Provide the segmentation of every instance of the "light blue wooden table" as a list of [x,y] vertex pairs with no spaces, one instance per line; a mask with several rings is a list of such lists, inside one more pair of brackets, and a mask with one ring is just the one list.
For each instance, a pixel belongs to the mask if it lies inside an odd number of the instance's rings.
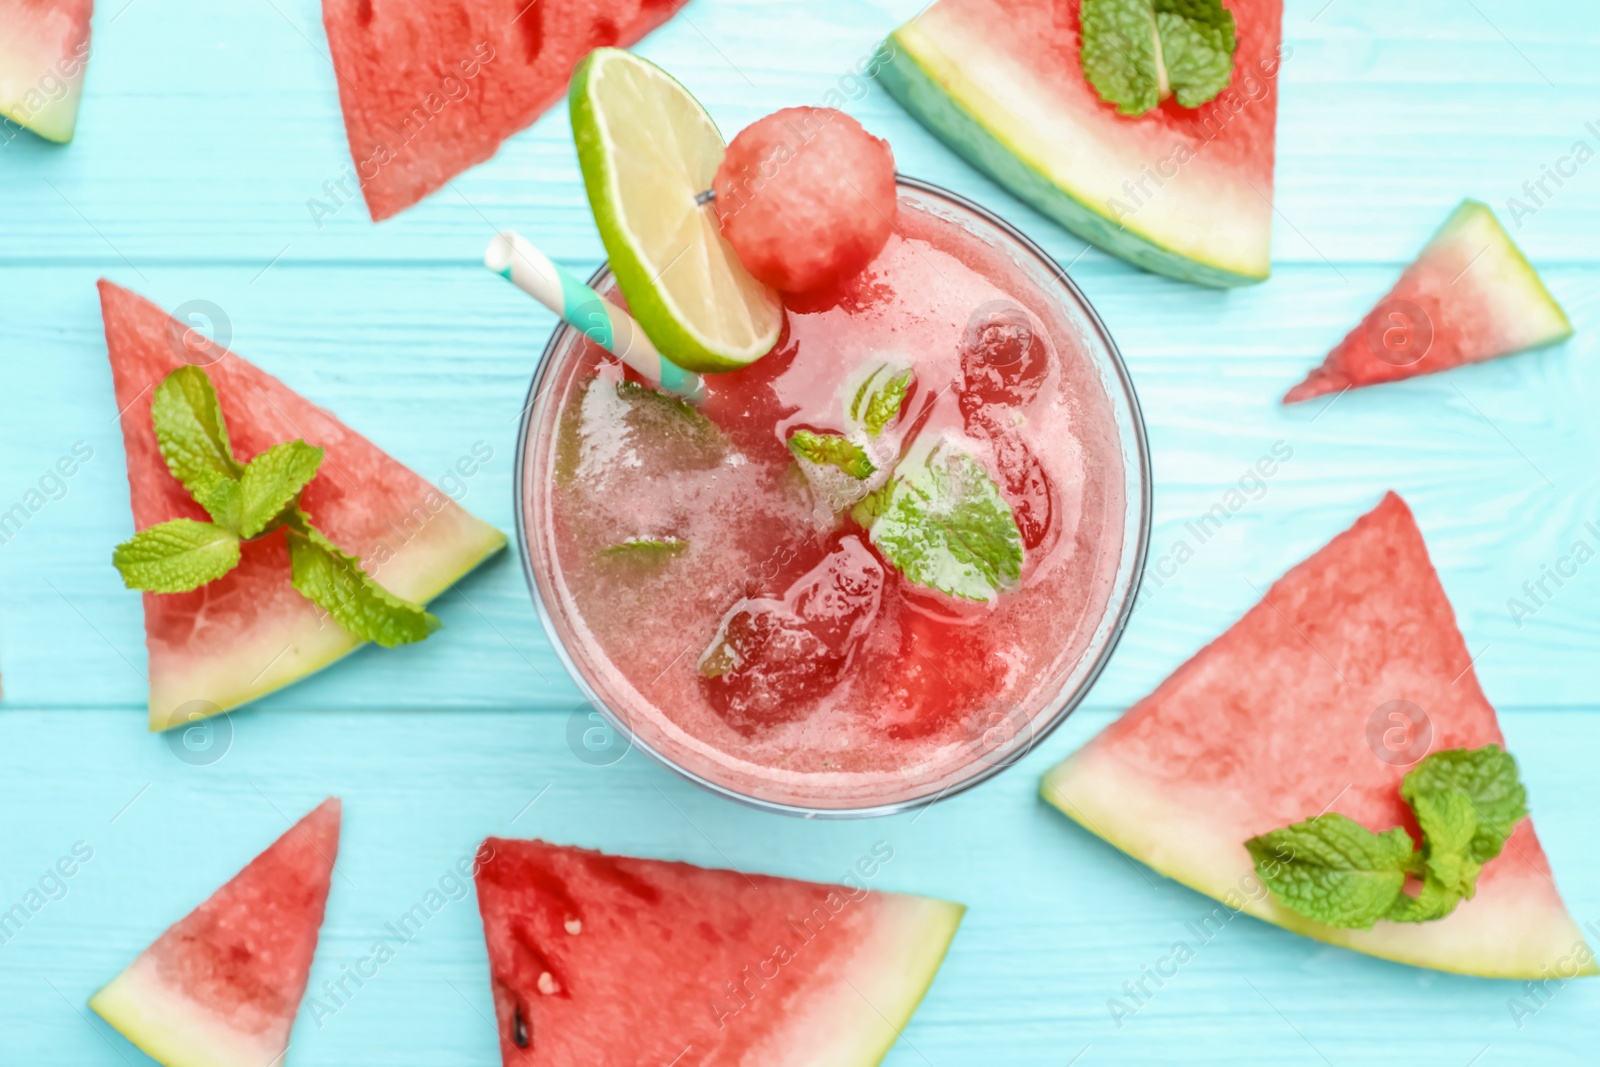
[[[623,852],[832,880],[880,839],[896,850],[880,886],[946,896],[972,907],[941,975],[889,1062],[895,1066],[1181,1064],[1591,1064],[1600,982],[1567,984],[1518,1027],[1507,1004],[1524,988],[1377,962],[1240,917],[1118,1028],[1106,1002],[1167,952],[1209,902],[1130,863],[1035,799],[1037,778],[1239,615],[1266,584],[1395,487],[1415,509],[1530,790],[1537,823],[1569,905],[1579,921],[1599,920],[1600,563],[1590,563],[1531,618],[1513,619],[1506,601],[1599,523],[1600,162],[1588,162],[1514,234],[1576,322],[1577,338],[1559,349],[1348,396],[1324,414],[1273,402],[1361,315],[1462,195],[1497,207],[1581,139],[1600,149],[1600,10],[1590,3],[1291,1],[1285,21],[1274,278],[1245,292],[1206,292],[1135,271],[1066,235],[963,165],[873,87],[849,107],[893,143],[901,168],[992,205],[1066,262],[1121,344],[1142,396],[1155,458],[1155,558],[1281,439],[1294,453],[1266,489],[1152,594],[1085,708],[1020,767],[921,816],[820,825],[755,813],[698,792],[634,753],[604,768],[574,758],[566,733],[578,696],[541,633],[514,556],[503,555],[436,604],[444,632],[405,651],[367,651],[234,717],[222,759],[189,763],[145,728],[141,607],[107,562],[132,525],[94,281],[106,275],[169,308],[200,298],[225,310],[234,347],[435,479],[481,440],[495,455],[468,484],[465,505],[509,531],[515,421],[533,361],[553,321],[477,263],[493,227],[516,226],[583,274],[602,257],[559,108],[443,193],[377,228],[354,203],[316,225],[307,204],[349,159],[316,0],[103,0],[77,142],[62,149],[23,134],[0,151],[0,511],[82,440],[95,457],[0,550],[0,910],[19,899],[78,841],[95,857],[0,950],[0,1064],[105,1066],[143,1058],[82,1007],[100,983],[326,793],[346,800],[345,842],[312,983],[335,976],[487,833],[537,835]],[[919,0],[697,0],[642,48],[688,83],[730,132],[776,107],[820,101]],[[498,1063],[479,921],[471,897],[452,903],[319,1029],[303,1011],[291,1064],[449,1067]]]

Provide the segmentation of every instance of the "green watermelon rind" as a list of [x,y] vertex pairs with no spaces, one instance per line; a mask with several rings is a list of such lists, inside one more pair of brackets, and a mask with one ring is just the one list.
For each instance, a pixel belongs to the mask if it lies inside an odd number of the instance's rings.
[[[1429,924],[1380,923],[1371,930],[1349,930],[1315,922],[1279,906],[1264,894],[1252,898],[1239,890],[1242,882],[1255,877],[1242,841],[1238,844],[1239,870],[1207,871],[1190,864],[1160,860],[1163,839],[1155,830],[1141,836],[1139,829],[1160,826],[1158,782],[1131,780],[1127,771],[1101,755],[1094,741],[1046,772],[1040,784],[1040,797],[1088,831],[1142,864],[1226,906],[1303,936],[1398,963],[1473,977],[1509,979],[1548,979],[1555,975],[1563,959],[1581,957],[1577,947],[1585,945],[1583,934],[1564,911],[1555,922],[1570,928],[1556,943],[1573,948],[1568,957],[1557,957],[1529,949],[1518,939],[1526,955],[1514,961],[1486,964],[1457,953],[1449,956],[1406,948],[1395,935],[1413,941]],[[1562,978],[1600,974],[1600,963],[1590,951],[1587,962],[1558,975]]]
[[[647,267],[639,251],[626,239],[627,229],[614,208],[615,197],[608,191],[614,180],[597,112],[584,89],[588,80],[613,49],[599,48],[588,54],[573,71],[568,95],[571,126],[586,191],[616,282],[628,302],[629,310],[658,350],[683,369],[704,373],[739,371],[768,353],[780,336],[783,320],[781,308],[776,316],[769,343],[758,343],[736,357],[712,350],[702,338],[686,327],[666,302],[651,270]],[[663,70],[661,75],[678,85],[677,81]]]
[[1270,261],[1260,270],[1238,270],[1179,254],[1114,220],[1074,193],[1067,177],[1052,175],[1029,159],[1025,150],[1002,139],[981,120],[959,81],[958,68],[945,84],[932,72],[933,63],[909,25],[893,33],[880,51],[876,79],[910,114],[965,159],[1025,202],[1084,240],[1151,272],[1207,287],[1230,288],[1260,283],[1270,275]]
[[139,1049],[167,1067],[276,1067],[281,1055],[277,1049],[266,1047],[229,1027],[224,1019],[194,1003],[148,968],[138,961],[90,998],[89,1006]]
[[[291,620],[289,630],[267,633],[267,644],[282,643],[286,650],[276,655],[271,649],[239,648],[232,653],[208,653],[204,657],[211,672],[240,682],[236,688],[204,688],[206,714],[221,714],[271,694],[329,666],[368,643],[328,619],[320,619],[315,608]],[[408,546],[385,567],[384,584],[390,591],[425,605],[507,545],[505,534],[451,503],[462,531],[472,535],[469,540],[449,542],[420,554],[415,546]],[[151,733],[186,726],[206,716],[195,713],[196,703],[189,699],[197,690],[191,677],[174,679],[184,699],[167,698],[152,675],[148,712]],[[405,561],[416,559],[416,569],[402,582],[393,582],[388,576],[402,569]],[[258,668],[264,656],[271,660],[266,670]]]

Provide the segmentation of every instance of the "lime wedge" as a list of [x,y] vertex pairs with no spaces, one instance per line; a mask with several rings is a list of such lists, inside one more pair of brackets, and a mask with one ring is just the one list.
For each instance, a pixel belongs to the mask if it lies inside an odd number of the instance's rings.
[[572,127],[589,199],[614,274],[633,315],[662,354],[685,369],[700,372],[734,371],[767,354],[777,342],[784,312],[776,292],[750,276],[721,234],[715,208],[696,203],[697,195],[710,188],[726,144],[709,115],[692,95],[661,69],[623,49],[603,48],[591,52],[575,69],[569,92]]

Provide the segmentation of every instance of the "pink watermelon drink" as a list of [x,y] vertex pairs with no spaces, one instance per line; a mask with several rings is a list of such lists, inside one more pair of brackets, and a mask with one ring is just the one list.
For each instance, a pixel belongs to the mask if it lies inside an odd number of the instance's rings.
[[616,359],[567,326],[553,336],[534,382],[520,449],[519,518],[525,565],[545,623],[580,687],[648,752],[707,787],[763,806],[815,814],[878,814],[937,798],[1005,766],[1076,705],[1118,639],[1143,563],[1148,515],[1148,462],[1137,403],[1114,345],[1081,295],[1045,255],[999,220],[936,188],[901,179],[896,233],[867,268],[829,291],[787,297],[783,332],[774,350],[741,371],[706,375],[707,396],[698,409],[631,379]]

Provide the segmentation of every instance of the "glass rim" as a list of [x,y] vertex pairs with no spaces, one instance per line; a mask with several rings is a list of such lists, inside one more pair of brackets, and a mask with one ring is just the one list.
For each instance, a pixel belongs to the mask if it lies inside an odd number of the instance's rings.
[[[1102,344],[1127,407],[1131,424],[1132,450],[1137,459],[1140,519],[1126,594],[1103,644],[1075,689],[1042,723],[1031,719],[1028,741],[993,762],[974,758],[973,772],[937,790],[915,797],[858,807],[821,808],[770,800],[743,793],[693,771],[655,749],[603,700],[573,657],[540,590],[529,542],[525,507],[526,461],[540,390],[555,367],[557,352],[577,330],[566,322],[558,321],[534,368],[520,418],[514,466],[514,518],[518,552],[528,587],[547,637],[567,673],[587,701],[627,743],[667,769],[714,794],[758,810],[808,819],[861,819],[898,814],[927,807],[982,784],[1025,758],[1078,708],[1104,672],[1131,619],[1143,581],[1152,533],[1153,483],[1148,436],[1140,402],[1121,351],[1091,302],[1055,259],[1023,232],[984,206],[939,185],[896,173],[897,185],[940,199],[976,216],[1038,260],[1071,297]],[[595,289],[611,274],[607,259],[586,280]]]

